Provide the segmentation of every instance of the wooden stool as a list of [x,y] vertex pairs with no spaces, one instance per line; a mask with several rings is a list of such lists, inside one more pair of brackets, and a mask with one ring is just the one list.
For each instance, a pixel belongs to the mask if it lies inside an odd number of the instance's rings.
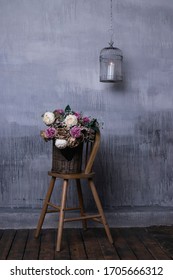
[[[91,171],[99,147],[100,141],[100,133],[96,133],[95,142],[89,150],[89,143],[86,143],[85,156],[85,167],[83,172],[74,174],[59,174],[61,173],[48,172],[48,174],[51,178],[50,184],[48,189],[44,203],[38,223],[35,235],[36,239],[39,236],[44,220],[46,213],[59,212],[59,220],[58,227],[57,240],[56,251],[60,251],[61,248],[61,244],[63,229],[64,222],[78,221],[82,220],[82,224],[84,229],[88,228],[86,223],[87,219],[91,219],[97,222],[102,223],[105,229],[109,242],[113,244],[113,241],[108,224],[107,223],[101,203],[94,183],[93,181],[93,177],[95,173]],[[92,194],[98,210],[98,214],[90,215],[85,213],[82,193],[81,183],[81,179],[85,179],[88,181],[88,185],[91,190]],[[79,203],[79,207],[67,208],[66,207],[67,192],[69,180],[75,180],[77,189]],[[50,202],[51,195],[55,185],[56,178],[63,179],[62,189],[61,202],[60,207]],[[71,218],[65,218],[65,211],[69,211],[72,210],[80,210],[80,216]],[[50,205],[53,209],[48,209]]]

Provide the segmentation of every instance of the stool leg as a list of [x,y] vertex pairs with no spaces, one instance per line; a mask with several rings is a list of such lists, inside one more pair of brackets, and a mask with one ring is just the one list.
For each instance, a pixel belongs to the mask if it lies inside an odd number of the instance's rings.
[[105,217],[101,203],[96,189],[94,183],[92,179],[89,179],[89,185],[91,189],[94,199],[98,209],[98,211],[101,216],[102,222],[104,226],[108,239],[111,244],[113,244],[113,241],[110,230]]
[[46,213],[47,212],[48,204],[47,204],[50,200],[51,195],[53,190],[56,178],[54,177],[52,177],[50,183],[45,199],[41,213],[38,223],[35,235],[35,239],[36,238],[39,236],[40,232],[41,229],[43,224]]
[[[81,216],[85,216],[84,206],[83,199],[81,184],[80,179],[76,179],[77,188],[79,203],[80,210]],[[87,228],[87,222],[86,220],[82,220],[82,225],[84,230],[88,229]]]
[[60,209],[59,220],[58,229],[57,238],[57,242],[56,251],[60,251],[62,235],[64,220],[65,209],[64,211],[66,204],[67,190],[68,184],[68,180],[64,180],[62,188],[62,193]]

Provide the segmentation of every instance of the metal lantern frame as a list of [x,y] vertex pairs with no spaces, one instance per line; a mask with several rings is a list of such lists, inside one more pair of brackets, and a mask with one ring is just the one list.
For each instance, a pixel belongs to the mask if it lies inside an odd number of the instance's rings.
[[100,55],[100,82],[113,82],[113,83],[122,81],[123,80],[122,71],[122,61],[123,59],[122,52],[119,48],[113,47],[113,44],[110,44],[110,46],[105,48],[101,50]]

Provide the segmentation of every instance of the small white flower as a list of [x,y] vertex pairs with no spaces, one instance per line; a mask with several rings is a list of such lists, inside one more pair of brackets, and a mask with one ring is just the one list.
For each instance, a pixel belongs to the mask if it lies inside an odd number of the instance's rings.
[[55,117],[54,113],[50,112],[46,112],[43,116],[43,121],[46,125],[50,125],[55,121]]
[[55,144],[56,147],[60,149],[64,149],[67,145],[68,142],[64,139],[56,139]]
[[74,115],[67,115],[64,121],[67,127],[70,128],[72,126],[77,125],[78,121],[76,116]]

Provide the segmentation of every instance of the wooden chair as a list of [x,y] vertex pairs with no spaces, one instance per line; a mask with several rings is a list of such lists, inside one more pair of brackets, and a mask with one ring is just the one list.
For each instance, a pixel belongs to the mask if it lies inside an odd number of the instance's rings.
[[[105,229],[109,242],[113,244],[113,240],[111,235],[110,230],[105,217],[101,203],[93,180],[94,172],[92,172],[92,167],[99,147],[100,141],[100,133],[96,133],[95,142],[89,150],[89,143],[86,143],[85,155],[86,161],[84,171],[80,173],[72,174],[63,174],[51,172],[48,172],[48,174],[51,178],[50,184],[46,195],[44,203],[38,223],[35,235],[36,239],[39,236],[43,223],[46,213],[59,212],[59,220],[58,227],[57,240],[56,251],[60,251],[61,247],[61,242],[64,222],[78,221],[82,220],[83,229],[87,229],[87,225],[86,220],[89,219],[102,223]],[[81,184],[81,179],[85,179],[88,180],[88,185],[90,189],[96,204],[98,210],[98,214],[90,215],[85,213],[82,193]],[[68,184],[70,179],[76,180],[76,183],[79,203],[79,207],[70,208],[66,208],[66,204]],[[51,195],[54,188],[55,182],[57,178],[58,178],[63,180],[62,189],[61,202],[60,207],[50,202]],[[71,218],[65,218],[65,211],[69,211],[72,210],[80,210],[80,216]],[[51,205],[54,209],[48,209]],[[87,156],[90,149],[88,160]]]

